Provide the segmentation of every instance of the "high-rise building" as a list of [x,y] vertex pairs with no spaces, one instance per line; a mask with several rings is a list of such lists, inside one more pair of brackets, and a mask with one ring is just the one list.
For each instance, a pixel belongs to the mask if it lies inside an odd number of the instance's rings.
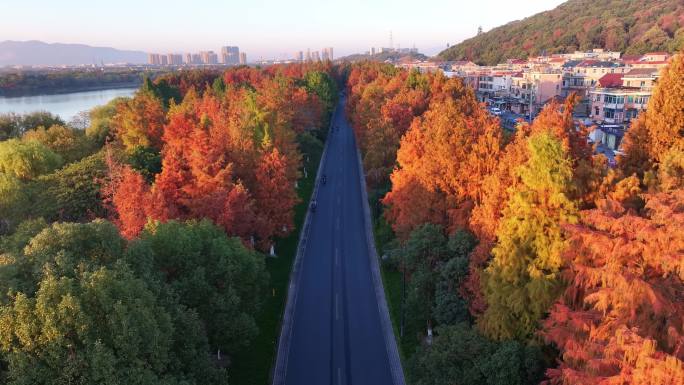
[[161,63],[160,55],[159,54],[155,54],[151,53],[149,54],[148,55],[148,64],[153,65],[160,65]]
[[221,58],[223,64],[239,64],[239,58],[240,56],[239,47],[235,46],[226,46],[221,48]]
[[312,60],[315,61],[321,61],[320,54],[319,56],[319,51],[314,51],[312,54]]
[[181,65],[183,64],[183,60],[182,56],[183,55],[170,53],[166,55],[168,64],[171,65]]
[[168,65],[168,57],[165,55],[160,55],[160,65]]
[[303,62],[304,60],[304,52],[302,51],[298,51],[295,55],[295,60],[299,62]]
[[202,64],[201,54],[192,54],[192,64]]
[[239,55],[239,64],[242,65],[246,65],[247,63],[247,57],[245,52],[240,52]]
[[308,62],[312,61],[312,55],[310,49],[307,48],[305,60]]
[[195,64],[193,62],[192,56],[194,56],[190,53],[186,53],[185,56],[185,64],[187,65],[191,64]]
[[321,57],[323,61],[330,61],[334,60],[333,52],[333,48],[331,47],[326,47],[322,49],[322,53]]
[[212,51],[202,51],[200,52],[201,62],[204,64],[218,64],[218,55]]

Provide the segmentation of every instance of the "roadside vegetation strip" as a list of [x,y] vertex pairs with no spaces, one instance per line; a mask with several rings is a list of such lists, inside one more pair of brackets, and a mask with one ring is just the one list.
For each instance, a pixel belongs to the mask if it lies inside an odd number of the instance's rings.
[[290,276],[285,307],[281,325],[280,336],[277,343],[276,351],[275,364],[273,368],[271,383],[274,385],[280,385],[285,383],[290,342],[293,328],[293,318],[296,305],[299,283],[301,275],[302,261],[306,248],[310,231],[310,213],[309,209],[310,203],[317,196],[322,167],[325,163],[327,156],[327,152],[330,132],[337,112],[337,107],[331,115],[331,119],[328,129],[328,135],[317,169],[313,189],[310,198],[307,202],[304,222],[301,228],[298,245]]
[[364,224],[372,277],[373,284],[377,302],[381,325],[384,337],[394,385],[405,385],[405,380],[398,348],[389,312],[388,304],[385,295],[382,277],[380,270],[379,261],[375,245],[375,239],[373,231],[373,225],[366,187],[365,175],[362,161],[359,149],[355,146],[357,156],[359,172],[359,176],[361,184],[361,195],[364,213]]

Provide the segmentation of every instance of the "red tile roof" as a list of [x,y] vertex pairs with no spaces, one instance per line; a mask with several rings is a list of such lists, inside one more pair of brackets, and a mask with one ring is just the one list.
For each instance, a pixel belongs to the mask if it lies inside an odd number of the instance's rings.
[[598,81],[598,82],[600,86],[605,88],[616,87],[622,86],[622,74],[616,73],[608,73],[601,77]]
[[621,59],[624,61],[639,61],[642,57],[642,55],[622,55]]

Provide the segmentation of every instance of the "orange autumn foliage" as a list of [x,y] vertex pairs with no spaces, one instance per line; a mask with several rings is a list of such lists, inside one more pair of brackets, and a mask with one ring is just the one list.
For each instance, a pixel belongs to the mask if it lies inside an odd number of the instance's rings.
[[148,220],[148,213],[151,209],[152,203],[150,189],[143,177],[129,166],[125,166],[117,165],[115,170],[110,169],[110,188],[112,189],[109,203],[117,213],[115,221],[123,236],[128,239],[132,239],[142,231]]
[[110,182],[107,195],[113,212],[113,219],[128,238],[135,237],[149,220],[167,221],[173,219],[207,218],[223,228],[230,236],[238,236],[247,242],[251,239],[262,249],[268,248],[275,237],[286,236],[293,228],[294,207],[298,200],[294,185],[300,175],[301,155],[296,138],[298,134],[320,127],[324,117],[322,107],[318,97],[301,86],[292,78],[262,70],[240,68],[226,71],[222,77],[228,85],[223,93],[210,88],[200,94],[190,84],[196,80],[206,82],[196,87],[210,86],[204,73],[169,79],[170,83],[184,85],[182,104],[172,105],[164,117],[165,124],[158,140],[161,158],[161,172],[153,176],[153,182],[149,184],[135,171],[127,166],[110,166]]
[[[386,215],[398,235],[402,238],[406,237],[410,231],[424,223],[423,218],[409,216],[401,211],[412,211],[413,207],[422,203],[423,197],[405,193],[400,190],[405,184],[402,179],[414,180],[423,190],[430,193],[434,201],[439,199],[440,203],[434,208],[444,210],[443,220],[435,224],[442,224],[451,231],[468,227],[469,213],[475,203],[482,198],[482,179],[495,169],[502,143],[502,133],[497,119],[493,118],[479,106],[472,93],[465,92],[457,98],[445,97],[432,101],[429,108],[420,119],[416,120],[402,140],[397,155],[398,167],[392,174],[392,189],[384,199],[384,203],[389,206]],[[446,86],[451,85],[452,90],[463,86],[459,80],[444,81]]]
[[117,113],[113,121],[113,129],[116,135],[125,147],[129,150],[139,147],[151,147],[160,148],[161,144],[161,138],[163,134],[163,127],[165,123],[165,113],[161,102],[148,92],[138,92],[135,97],[127,101],[117,105]]
[[564,274],[570,284],[561,300],[554,306],[549,317],[544,323],[543,336],[561,350],[562,361],[559,368],[548,370],[551,384],[623,384],[652,385],[681,384],[684,380],[684,282],[684,189],[672,192],[645,196],[646,204],[644,215],[639,216],[614,201],[601,201],[600,208],[583,212],[580,224],[568,227],[571,237],[571,245],[564,254],[568,264]]

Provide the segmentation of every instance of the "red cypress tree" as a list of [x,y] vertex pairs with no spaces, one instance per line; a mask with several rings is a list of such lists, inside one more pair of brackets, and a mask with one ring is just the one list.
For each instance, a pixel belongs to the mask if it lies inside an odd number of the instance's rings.
[[647,203],[645,216],[638,216],[615,201],[601,201],[600,208],[583,212],[581,224],[568,227],[572,244],[564,254],[568,264],[565,274],[569,287],[544,324],[543,336],[560,349],[562,360],[560,367],[549,371],[550,382],[558,384],[681,384],[684,380],[684,313],[684,213],[684,189],[672,192],[645,196]]

